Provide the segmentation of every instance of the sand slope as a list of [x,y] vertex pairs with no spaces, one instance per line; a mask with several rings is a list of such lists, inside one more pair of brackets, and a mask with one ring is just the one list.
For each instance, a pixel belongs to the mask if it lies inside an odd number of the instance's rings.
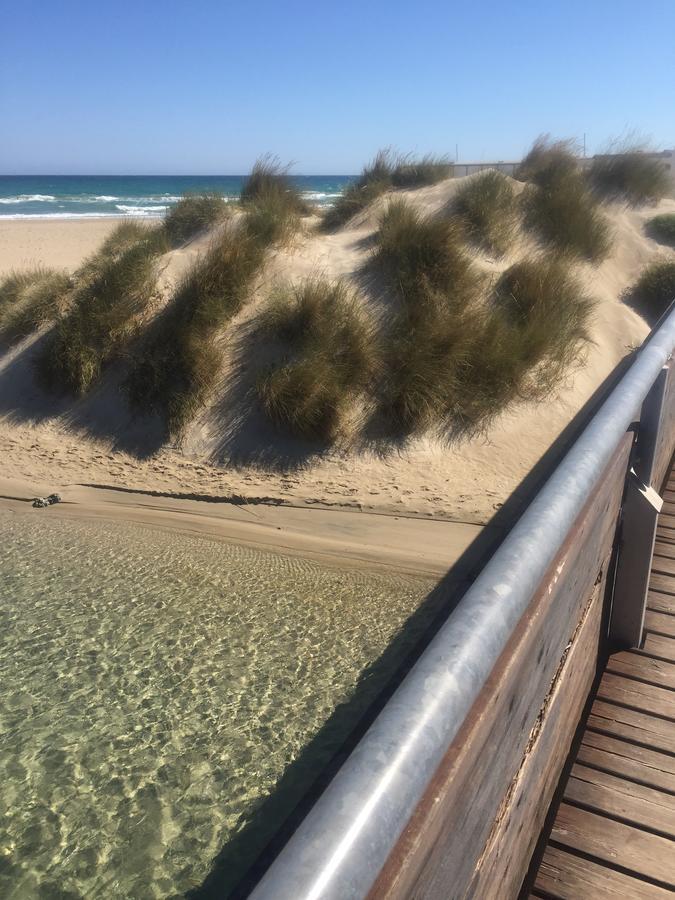
[[[281,436],[258,414],[247,393],[256,372],[242,348],[259,304],[278,280],[296,280],[312,275],[345,276],[363,288],[363,272],[382,199],[342,230],[329,236],[317,233],[311,220],[291,247],[274,252],[249,303],[222,337],[223,361],[222,381],[210,404],[190,426],[180,447],[161,445],[158,422],[132,419],[118,390],[123,368],[115,367],[92,395],[76,403],[43,394],[32,378],[32,359],[43,337],[36,334],[0,356],[0,451],[5,479],[55,490],[74,483],[120,486],[193,494],[263,496],[291,504],[432,517],[472,523],[486,523],[626,354],[649,332],[646,323],[620,299],[647,261],[671,253],[644,235],[644,221],[658,212],[675,211],[675,200],[662,201],[656,209],[630,210],[618,205],[607,208],[616,233],[614,251],[600,267],[578,263],[579,272],[599,301],[585,366],[571,372],[556,396],[544,404],[523,403],[506,411],[484,436],[451,443],[427,436],[396,447],[352,445],[318,455],[315,448]],[[69,248],[59,256],[65,266],[73,267],[100,242],[106,223],[96,222],[96,241],[80,222],[1,223],[0,271],[25,264],[28,244],[45,263],[53,263],[54,244]],[[164,257],[161,284],[166,293],[209,242],[208,235]],[[458,183],[453,180],[405,194],[424,211],[433,212],[447,203]],[[495,276],[515,260],[538,249],[523,235],[513,253],[500,261],[475,253],[476,264]],[[73,249],[79,239],[80,258]]]

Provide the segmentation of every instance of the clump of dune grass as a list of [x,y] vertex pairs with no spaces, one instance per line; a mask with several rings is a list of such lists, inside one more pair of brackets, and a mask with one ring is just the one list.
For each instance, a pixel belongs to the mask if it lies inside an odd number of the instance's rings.
[[176,247],[183,244],[202,232],[226,218],[228,211],[227,204],[223,196],[216,192],[208,192],[200,194],[188,194],[184,196],[173,206],[169,210],[164,218],[163,229],[170,246]]
[[139,349],[139,356],[126,381],[127,394],[133,407],[146,412],[157,412],[163,419],[170,435],[179,436],[189,421],[205,401],[212,387],[220,366],[221,356],[217,342],[217,333],[240,310],[264,257],[264,248],[241,227],[228,229],[192,267],[185,275],[172,298],[166,311]]
[[242,189],[241,201],[246,211],[246,229],[251,236],[265,245],[285,242],[298,230],[301,217],[311,214],[311,208],[289,176],[287,167],[283,167],[275,157],[264,157],[256,162]]
[[416,188],[431,185],[452,176],[454,169],[453,164],[445,157],[430,154],[420,158],[416,158],[410,154],[398,157],[392,167],[391,174],[391,183],[394,188]]
[[485,296],[485,278],[479,275],[463,249],[461,229],[455,220],[444,217],[421,217],[407,202],[392,201],[381,218],[374,257],[401,301],[385,340],[380,410],[395,434],[409,434],[437,426],[452,432],[479,431],[514,399],[537,399],[549,392],[580,353],[588,338],[587,327],[594,306],[572,274],[569,263],[558,257],[532,260],[512,267],[502,276],[489,302]]
[[659,242],[670,246],[675,247],[675,214],[664,214],[651,218],[646,224],[646,228],[648,235]]
[[54,321],[64,310],[72,285],[71,276],[66,272],[40,267],[29,270],[9,274],[0,284],[0,339],[11,342],[24,337],[44,324]]
[[519,180],[533,183],[543,187],[563,176],[579,172],[578,149],[574,141],[570,140],[552,140],[549,135],[540,135],[534,142],[531,148],[516,169],[515,178]]
[[667,194],[672,186],[670,177],[661,160],[653,158],[640,147],[627,147],[620,152],[594,156],[589,172],[589,180],[595,192],[605,198],[625,201],[631,205],[636,206],[656,202]]
[[466,180],[458,190],[451,205],[451,210],[459,217],[470,240],[493,254],[502,255],[513,243],[518,221],[518,203],[511,183],[503,173],[495,170],[489,170]]
[[78,286],[97,277],[111,262],[118,258],[127,250],[141,242],[148,248],[148,252],[162,252],[166,249],[164,233],[162,226],[150,226],[146,223],[133,220],[125,220],[117,224],[94,253],[87,257],[74,274],[74,281]]
[[675,260],[667,259],[661,259],[651,263],[642,271],[638,279],[628,293],[629,301],[634,308],[647,319],[650,324],[654,324],[675,300]]
[[608,220],[596,200],[579,166],[573,141],[552,141],[546,136],[539,137],[518,168],[516,177],[531,183],[522,195],[526,224],[545,242],[559,252],[569,252],[595,262],[601,261],[611,251],[612,237]]
[[419,159],[409,155],[395,157],[389,149],[378,151],[373,161],[366,166],[357,180],[349,184],[333,206],[328,209],[323,218],[323,226],[327,231],[343,225],[385,192],[397,188],[413,188],[433,184],[451,176],[453,171],[453,166],[446,158],[428,155]]
[[398,294],[414,318],[422,306],[456,304],[465,305],[474,297],[481,284],[481,280],[464,249],[462,231],[457,222],[445,216],[423,216],[406,200],[398,198],[391,201],[380,218],[375,247],[375,261],[384,271],[392,287]]
[[310,279],[294,287],[282,289],[273,295],[261,317],[261,328],[282,347],[281,359],[260,377],[257,384],[257,394],[264,412],[276,425],[301,438],[331,442],[338,436],[346,416],[367,388],[378,365],[378,345],[372,323],[355,293],[341,281],[331,283],[322,279]]
[[140,318],[155,294],[157,247],[153,237],[147,236],[130,244],[111,241],[97,258],[90,259],[85,267],[86,273],[76,283],[68,311],[59,319],[38,363],[38,368],[47,384],[78,395],[86,393],[98,378],[103,367],[118,355],[136,333]]

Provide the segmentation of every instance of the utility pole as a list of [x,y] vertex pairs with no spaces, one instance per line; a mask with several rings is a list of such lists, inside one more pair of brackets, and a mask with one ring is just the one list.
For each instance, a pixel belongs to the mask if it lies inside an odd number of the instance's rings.
[[586,157],[586,133],[584,133],[583,136],[583,152],[584,160]]
[[458,144],[456,144],[456,152],[455,159],[456,157],[456,162],[458,162]]

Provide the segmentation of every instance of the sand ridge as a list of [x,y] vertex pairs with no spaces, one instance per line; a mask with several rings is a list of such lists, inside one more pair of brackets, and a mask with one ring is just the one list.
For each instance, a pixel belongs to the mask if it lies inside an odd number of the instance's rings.
[[[607,208],[616,235],[611,256],[598,267],[579,262],[576,268],[598,303],[585,365],[571,371],[555,396],[544,404],[522,403],[506,410],[483,435],[451,442],[428,434],[397,446],[341,446],[322,453],[276,433],[252,409],[244,389],[255,369],[237,351],[268,291],[279,281],[295,281],[309,276],[346,277],[359,285],[384,197],[334,235],[318,234],[315,220],[306,220],[304,232],[288,247],[272,253],[249,302],[224,333],[222,381],[211,402],[190,425],[179,447],[158,441],[158,422],[132,417],[118,387],[122,372],[115,366],[89,397],[72,403],[44,394],[33,380],[32,361],[44,336],[37,333],[0,356],[0,450],[5,478],[33,487],[34,495],[78,484],[134,488],[186,495],[268,497],[285,505],[434,518],[478,525],[489,520],[627,353],[640,344],[649,330],[643,319],[621,301],[622,294],[649,260],[671,253],[644,234],[644,222],[658,212],[675,212],[675,200],[662,200],[657,208],[629,209],[615,203]],[[115,222],[25,220],[0,223],[0,272],[39,261],[52,265],[56,256],[71,269],[96,247]],[[212,238],[207,235],[162,259],[161,284],[166,295]],[[402,192],[425,213],[437,212],[449,201],[459,182],[451,180],[421,190]],[[522,234],[513,252],[500,260],[474,252],[476,266],[495,277],[517,259],[538,250],[529,237]],[[235,382],[243,389],[239,404],[229,408],[221,398]]]

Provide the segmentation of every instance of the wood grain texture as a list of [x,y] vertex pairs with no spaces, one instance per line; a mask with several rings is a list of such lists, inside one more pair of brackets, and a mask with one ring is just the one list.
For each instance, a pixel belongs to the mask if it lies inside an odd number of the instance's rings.
[[634,742],[646,747],[670,753],[675,745],[675,726],[672,722],[632,709],[595,699],[587,724],[589,728]]
[[653,569],[649,579],[649,590],[656,591],[668,594],[672,596],[675,595],[675,576],[668,574],[661,574]]
[[566,800],[602,813],[649,831],[671,838],[675,837],[675,798],[670,794],[651,787],[638,784],[611,773],[605,772],[576,763],[573,767],[565,788],[564,796]]
[[636,782],[675,794],[675,757],[614,737],[587,729],[584,734],[577,756],[577,761],[586,765],[627,778]]
[[648,609],[645,615],[645,627],[646,631],[668,637],[675,638],[675,617],[671,615]]
[[[598,576],[606,572],[612,548],[632,437],[627,434],[525,613],[486,684],[369,895],[373,898],[479,898],[506,897],[509,883],[517,894],[559,774],[552,764],[540,779],[541,794],[527,798],[518,790],[522,772],[528,769],[528,754],[540,739],[561,671],[600,586]],[[562,713],[552,718],[556,758],[565,756],[577,723]],[[596,666],[598,632],[588,649],[585,670]],[[528,806],[525,817],[512,809],[513,800]],[[568,698],[571,704],[584,704],[586,693]],[[481,871],[490,872],[491,885],[486,885]]]
[[603,700],[629,707],[642,712],[665,718],[672,719],[673,734],[675,735],[675,693],[666,689],[617,675],[607,671],[603,675],[598,688],[597,697]]
[[635,877],[643,876],[661,883],[664,887],[675,888],[675,842],[667,838],[649,833],[590,811],[562,803],[551,833],[551,840],[560,846],[578,850],[595,858],[626,870]]
[[672,893],[666,889],[640,880],[591,860],[586,859],[554,846],[549,846],[544,853],[534,888],[544,895],[571,900],[634,900],[672,900]]
[[658,635],[647,633],[642,648],[637,651],[653,657],[675,662],[675,639]]
[[656,552],[652,560],[652,564],[651,568],[653,572],[659,573],[665,575],[675,575],[675,559],[672,559],[656,554]]
[[615,674],[675,690],[675,663],[653,659],[632,651],[625,651],[610,656],[607,663],[606,670]]
[[654,591],[649,591],[647,597],[647,608],[656,611],[672,615],[675,615],[675,596]]

